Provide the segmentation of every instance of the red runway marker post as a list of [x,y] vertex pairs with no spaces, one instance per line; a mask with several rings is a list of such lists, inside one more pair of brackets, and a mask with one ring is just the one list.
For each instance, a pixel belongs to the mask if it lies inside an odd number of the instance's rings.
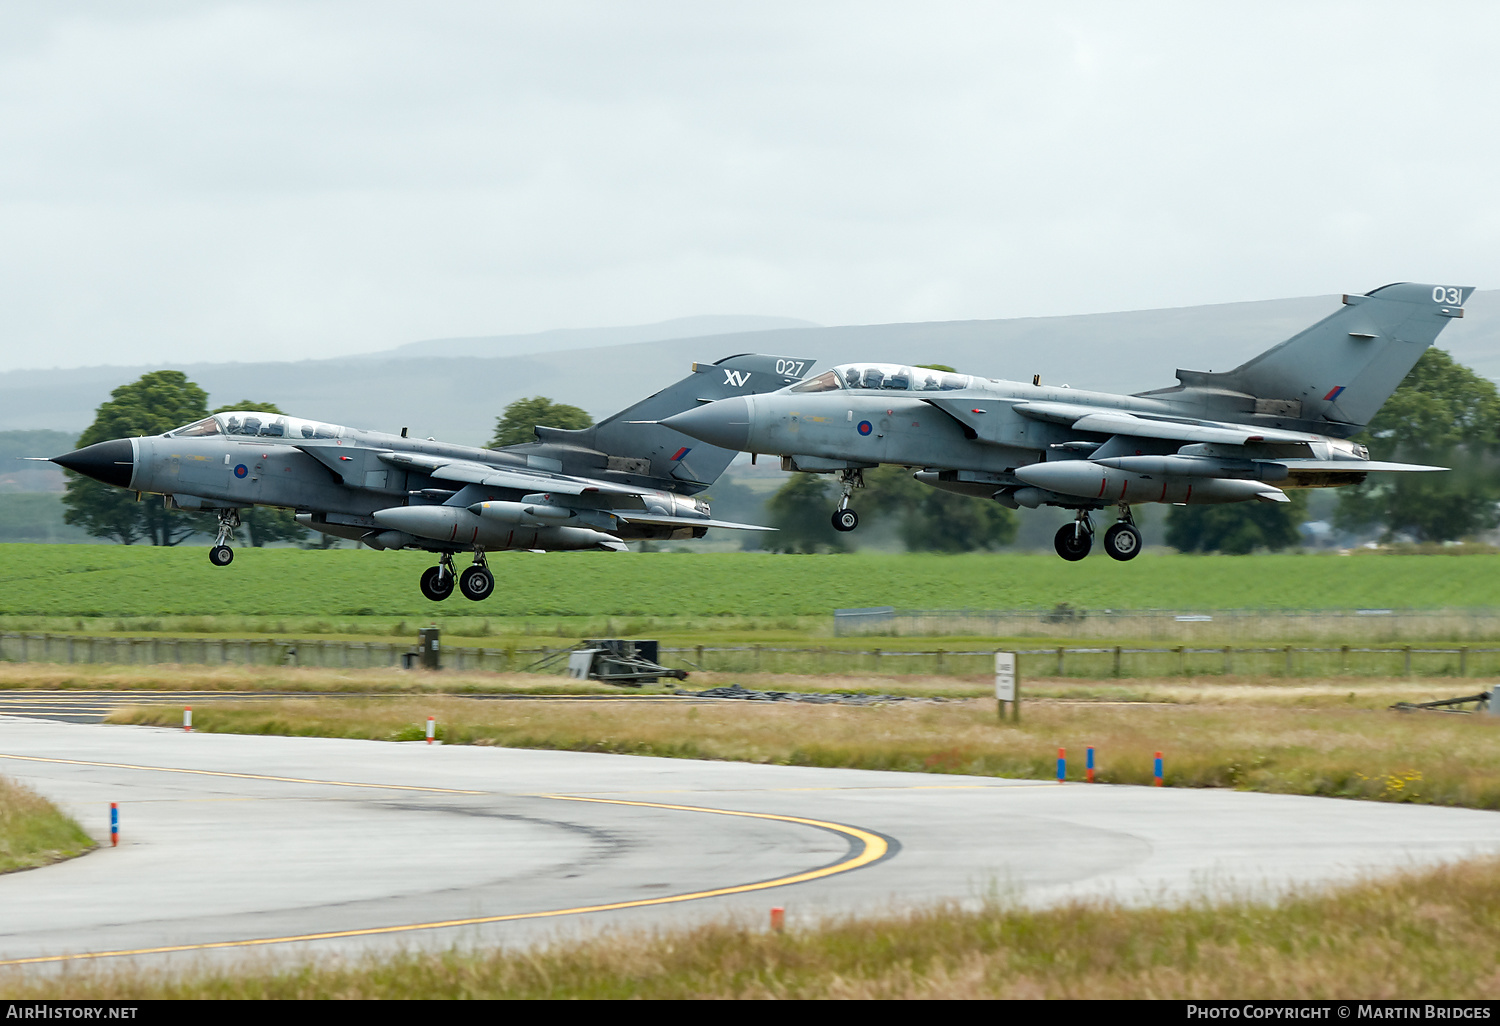
[[1161,751],[1155,752],[1154,767],[1154,786],[1163,786],[1163,761]]
[[784,931],[784,908],[779,906],[771,908],[771,928],[776,932],[780,933]]
[[1066,761],[1065,748],[1060,747],[1058,750],[1057,765],[1057,782],[1061,784],[1065,782],[1066,772]]
[[119,827],[118,810],[117,803],[112,802],[110,805],[110,827],[111,847],[118,846]]
[[1089,783],[1095,783],[1095,750],[1093,746],[1088,746],[1086,752],[1086,781]]
[[184,732],[191,732],[192,728],[192,711],[191,707],[184,707]]
[[433,743],[435,732],[435,718],[430,716],[427,718],[426,740],[429,745]]

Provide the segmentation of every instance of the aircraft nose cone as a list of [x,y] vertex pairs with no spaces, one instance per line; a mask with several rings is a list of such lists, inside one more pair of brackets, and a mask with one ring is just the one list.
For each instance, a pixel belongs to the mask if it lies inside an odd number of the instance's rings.
[[132,478],[134,467],[133,448],[130,439],[115,439],[93,444],[51,460],[58,465],[111,485],[128,488]]
[[730,450],[742,450],[746,448],[750,434],[751,408],[746,397],[738,396],[712,402],[665,419],[661,423],[692,437]]

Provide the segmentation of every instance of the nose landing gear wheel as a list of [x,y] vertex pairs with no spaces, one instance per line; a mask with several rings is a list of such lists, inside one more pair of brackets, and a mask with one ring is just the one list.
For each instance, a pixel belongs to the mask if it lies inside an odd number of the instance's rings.
[[454,577],[441,565],[428,568],[422,575],[420,579],[420,588],[424,596],[433,601],[442,601],[450,596],[454,588]]
[[834,511],[831,519],[834,529],[843,532],[851,532],[858,526],[859,520],[858,514],[854,510],[845,508]]
[[1141,533],[1133,524],[1117,523],[1104,532],[1104,547],[1107,554],[1116,560],[1125,561],[1132,559],[1140,552],[1142,545]]
[[1067,524],[1058,530],[1054,538],[1054,545],[1057,552],[1063,559],[1070,561],[1082,560],[1090,553],[1092,542],[1092,535],[1087,531],[1079,532],[1074,524]]
[[215,546],[210,549],[209,557],[211,562],[216,566],[227,566],[233,561],[233,550],[229,546],[220,544]]
[[484,566],[474,565],[466,569],[459,577],[458,586],[464,597],[474,601],[479,601],[488,597],[494,589],[494,577]]

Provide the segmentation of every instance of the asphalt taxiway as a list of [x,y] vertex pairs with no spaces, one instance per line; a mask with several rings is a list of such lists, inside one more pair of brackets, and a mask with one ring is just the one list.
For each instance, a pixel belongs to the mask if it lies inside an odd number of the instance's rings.
[[[427,744],[187,733],[171,729],[74,723],[0,716],[0,773],[22,781],[57,802],[105,842],[101,849],[63,864],[0,877],[0,964],[59,967],[81,958],[191,959],[479,944],[522,944],[609,927],[666,926],[730,914],[765,923],[771,905],[784,906],[791,925],[838,913],[870,914],[937,901],[979,902],[992,896],[1038,904],[1086,896],[1159,903],[1195,896],[1254,895],[1500,851],[1500,813],[1223,791],[1091,785]],[[108,806],[120,806],[121,844],[108,847]]]

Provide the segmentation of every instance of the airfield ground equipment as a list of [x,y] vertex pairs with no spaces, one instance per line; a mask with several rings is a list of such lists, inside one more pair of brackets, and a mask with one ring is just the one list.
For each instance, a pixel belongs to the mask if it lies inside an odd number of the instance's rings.
[[635,641],[620,639],[587,640],[569,653],[568,676],[574,679],[590,679],[612,684],[635,687],[645,683],[655,683],[662,677],[684,680],[689,676],[686,671],[668,668],[657,662],[658,642],[654,640]]
[[1467,696],[1418,703],[1400,702],[1393,704],[1390,709],[1403,712],[1428,711],[1465,714],[1475,712],[1487,712],[1493,715],[1500,714],[1500,688]]

